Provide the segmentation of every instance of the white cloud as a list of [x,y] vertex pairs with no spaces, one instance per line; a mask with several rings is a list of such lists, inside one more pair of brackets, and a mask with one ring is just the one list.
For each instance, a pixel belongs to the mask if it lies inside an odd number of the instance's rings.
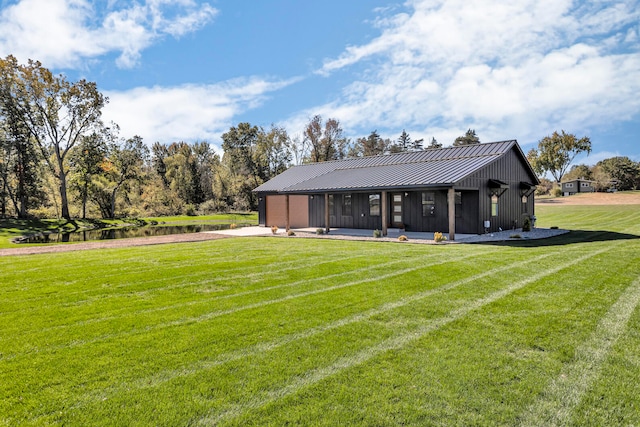
[[108,2],[106,10],[99,9],[95,2],[84,0],[21,0],[4,8],[0,13],[0,55],[13,54],[23,62],[27,59],[37,59],[48,67],[55,68],[76,67],[84,61],[113,52],[120,53],[116,63],[123,68],[135,66],[142,51],[164,36],[178,37],[197,30],[211,21],[218,11],[206,3],[199,4],[192,0],[169,1],[165,0],[152,0],[118,8],[119,2]]
[[103,112],[103,119],[106,123],[113,121],[120,126],[122,136],[126,138],[136,135],[142,136],[148,145],[158,141],[164,143],[179,141],[207,140],[211,143],[219,142],[220,136],[232,125],[233,117],[247,110],[255,108],[263,103],[270,92],[276,91],[297,81],[293,79],[285,81],[269,81],[256,77],[243,79],[236,79],[212,85],[184,85],[173,87],[140,87],[125,91],[108,91],[104,94],[109,97],[109,102]]
[[458,135],[473,127],[484,141],[514,138],[527,142],[537,140],[544,134],[559,129],[580,133],[585,129],[614,121],[629,120],[640,112],[640,56],[637,43],[637,23],[640,16],[639,0],[579,3],[568,0],[519,0],[508,2],[497,0],[410,0],[405,5],[409,11],[377,20],[382,33],[369,43],[359,46],[349,46],[335,59],[328,59],[317,73],[327,76],[347,68],[360,73],[361,78],[344,88],[340,97],[332,102],[303,111],[298,117],[322,114],[361,129],[403,128],[422,129],[426,138],[434,134],[442,143],[451,144],[441,136]]

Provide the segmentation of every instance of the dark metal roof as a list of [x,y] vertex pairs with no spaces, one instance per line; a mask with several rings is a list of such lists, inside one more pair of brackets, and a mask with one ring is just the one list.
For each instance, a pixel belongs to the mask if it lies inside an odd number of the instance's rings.
[[515,140],[499,142],[478,144],[389,155],[375,156],[309,164],[297,166],[291,168],[255,189],[256,192],[302,193],[361,189],[366,190],[373,189],[453,185],[469,175],[484,167],[506,153],[518,144]]

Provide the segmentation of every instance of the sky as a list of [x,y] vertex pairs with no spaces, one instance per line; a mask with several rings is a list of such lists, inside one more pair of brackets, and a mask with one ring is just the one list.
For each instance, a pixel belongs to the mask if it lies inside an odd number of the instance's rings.
[[0,0],[0,56],[15,55],[22,64],[31,58],[72,81],[92,80],[110,101],[103,111],[103,120],[119,124],[121,137],[141,136],[147,144],[206,141],[220,148],[222,134],[243,121],[268,129],[272,124],[286,128],[291,137],[301,137],[305,125],[315,115],[339,120],[346,136],[354,140],[376,132],[395,141],[404,129],[413,139],[436,140],[446,146],[472,128],[483,142],[517,139],[525,152],[536,147],[539,139],[561,130],[592,140],[592,154],[579,156],[574,163],[593,164],[608,157],[626,156],[640,162],[640,0],[583,1],[555,0],[410,0],[403,2],[376,0],[252,0],[92,0]]

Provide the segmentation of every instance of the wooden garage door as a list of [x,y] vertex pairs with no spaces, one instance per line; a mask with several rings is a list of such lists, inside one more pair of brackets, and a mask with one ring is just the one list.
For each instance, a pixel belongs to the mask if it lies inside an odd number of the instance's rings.
[[309,203],[308,196],[298,195],[294,195],[289,197],[290,209],[290,228],[305,228],[309,226]]
[[[293,195],[289,197],[289,218],[290,228],[301,228],[308,227],[309,221],[308,196]],[[269,227],[275,225],[280,228],[286,227],[286,196],[282,195],[273,195],[266,198],[266,223],[265,225]]]
[[271,195],[266,198],[266,227],[276,226],[282,228],[286,227],[285,226],[286,206],[285,201],[286,196],[280,195]]

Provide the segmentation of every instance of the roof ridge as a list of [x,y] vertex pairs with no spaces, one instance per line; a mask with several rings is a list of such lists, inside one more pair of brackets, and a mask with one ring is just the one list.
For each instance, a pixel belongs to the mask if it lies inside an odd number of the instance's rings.
[[418,159],[411,161],[393,162],[378,164],[364,164],[359,166],[347,167],[339,167],[332,170],[346,170],[353,169],[374,168],[379,167],[394,166],[404,164],[412,164],[423,163],[438,162],[452,160],[467,159],[472,158],[493,157],[500,156],[505,153],[486,153],[474,155],[460,156],[440,157],[424,159]]
[[[401,164],[407,164],[424,163],[441,161],[472,158],[491,157],[503,155],[507,150],[504,152],[493,152],[454,156],[429,158],[423,159],[417,159],[410,161],[403,160],[405,161],[390,162],[382,164],[366,164],[359,166],[344,168],[337,168],[334,170],[354,169],[385,166],[391,166]],[[433,149],[426,149],[422,151],[417,151],[364,157],[357,158],[345,159],[342,161],[357,159],[375,158],[388,156],[416,154],[426,151],[444,150],[457,149],[469,147],[471,148],[476,147],[480,144],[469,144],[464,146],[452,147]],[[511,146],[518,141],[516,140],[506,140],[504,141],[492,142],[482,144],[483,146],[490,145],[509,143]]]
[[[369,156],[357,157],[349,157],[342,159],[337,159],[319,162],[304,163],[299,165],[295,165],[292,167],[311,166],[321,164],[328,164],[353,161],[358,160],[371,159],[387,157],[415,155],[415,154],[430,151],[448,150],[470,148],[481,146],[493,145],[509,143],[517,143],[517,139],[510,139],[512,140],[495,141],[484,143],[470,144],[459,146],[453,146],[437,148],[427,148],[417,151],[411,151],[396,153],[381,154]],[[437,160],[441,160],[457,158],[480,157],[484,155],[497,155],[497,153],[490,153],[488,154],[469,156],[456,156],[441,158]],[[420,160],[422,161],[402,162],[403,163],[413,163],[426,161],[428,160]],[[437,159],[428,159],[432,161]],[[395,163],[387,163],[391,165]]]

